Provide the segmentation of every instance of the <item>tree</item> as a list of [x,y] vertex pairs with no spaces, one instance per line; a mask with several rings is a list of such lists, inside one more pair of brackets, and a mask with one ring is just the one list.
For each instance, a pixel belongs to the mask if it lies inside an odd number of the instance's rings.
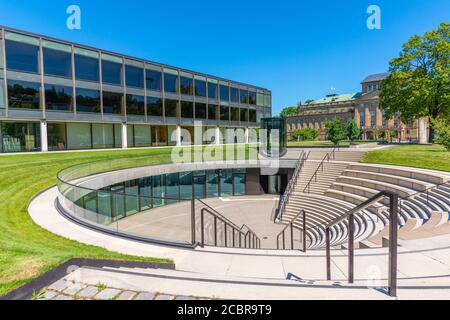
[[348,122],[346,130],[347,136],[347,137],[352,143],[360,137],[361,133],[361,131],[356,121],[353,119]]
[[315,101],[316,100],[310,99],[308,99],[305,101],[305,105],[309,105],[311,103]]
[[[403,122],[407,123],[422,117],[428,117],[431,123],[441,115],[448,115],[450,111],[450,23],[444,22],[435,30],[428,32],[423,36],[415,35],[405,43],[399,57],[390,61],[390,74],[381,84],[380,104],[385,111],[387,118],[392,118],[399,112]],[[433,142],[433,126],[430,126],[430,142]]]
[[344,140],[346,136],[346,131],[344,125],[341,120],[340,118],[333,118],[335,119],[329,121],[325,124],[327,135],[329,140],[333,142],[334,145],[339,145],[340,141]]
[[290,116],[296,116],[298,114],[298,110],[297,106],[290,106],[292,107],[287,107],[282,110],[279,116],[284,118]]
[[435,120],[433,120],[432,125],[437,135],[437,137],[433,141],[447,148],[445,149],[450,152],[450,122],[448,118],[446,118],[442,117]]
[[319,137],[320,133],[320,132],[314,129],[308,128],[304,128],[294,131],[292,134],[292,138],[293,140],[310,141],[316,140]]

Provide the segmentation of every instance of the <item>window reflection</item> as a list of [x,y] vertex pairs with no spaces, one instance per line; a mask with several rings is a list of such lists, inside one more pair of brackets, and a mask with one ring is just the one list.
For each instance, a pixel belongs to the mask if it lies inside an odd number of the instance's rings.
[[6,64],[8,69],[12,70],[21,71],[25,72],[38,73],[38,57],[39,47],[29,44],[9,40],[5,40],[6,60]]

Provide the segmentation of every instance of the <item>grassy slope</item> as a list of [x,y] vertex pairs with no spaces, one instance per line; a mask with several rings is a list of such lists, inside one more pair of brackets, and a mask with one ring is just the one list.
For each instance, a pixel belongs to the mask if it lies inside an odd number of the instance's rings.
[[152,162],[156,164],[170,161],[170,149],[146,150],[63,153],[23,155],[0,156],[0,281],[0,295],[5,294],[12,289],[25,283],[32,278],[73,257],[86,257],[156,261],[164,262],[164,260],[130,257],[110,252],[100,248],[85,245],[62,238],[46,231],[34,224],[27,212],[28,203],[37,193],[55,184],[57,172],[66,167],[80,163],[112,158],[140,156],[151,156]]
[[380,150],[368,152],[365,156],[362,162],[373,163],[388,164],[406,166],[446,171],[450,171],[450,152],[447,152],[443,147],[436,145],[400,145]]
[[[330,141],[299,141],[301,142],[293,141],[289,141],[288,144],[289,147],[331,147],[335,145]],[[346,147],[350,145],[350,141],[342,141],[340,144],[341,147]],[[374,142],[356,141],[353,143],[357,144],[361,144],[376,143]]]
[[[14,155],[0,156],[0,296],[73,257],[123,259],[145,261],[168,262],[168,260],[155,259],[127,256],[68,240],[53,234],[37,226],[28,215],[27,208],[31,199],[41,191],[56,184],[56,175],[60,170],[77,164],[112,159],[142,157],[134,160],[125,162],[126,164],[141,165],[159,164],[171,162],[172,147],[161,149],[142,149],[106,151],[79,152]],[[241,149],[235,148],[235,158],[247,158],[248,154],[243,155],[239,153]],[[217,149],[217,147],[209,146],[208,150]],[[196,148],[196,152],[201,151],[201,148]],[[149,158],[142,161],[143,156]],[[248,152],[249,148],[243,149]]]

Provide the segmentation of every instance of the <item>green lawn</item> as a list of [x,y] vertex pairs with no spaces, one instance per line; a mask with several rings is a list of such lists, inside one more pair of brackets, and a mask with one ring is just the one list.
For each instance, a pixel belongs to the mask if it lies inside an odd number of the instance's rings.
[[136,165],[170,163],[171,147],[162,149],[140,149],[128,150],[80,152],[16,155],[0,155],[0,295],[4,294],[65,261],[73,257],[86,258],[98,258],[121,259],[144,261],[169,262],[165,260],[153,259],[138,257],[132,257],[110,252],[101,248],[86,245],[65,239],[46,231],[38,226],[32,221],[27,212],[27,207],[32,197],[41,191],[56,184],[56,175],[60,170],[77,164],[103,160],[119,159],[128,158],[124,163]]
[[[288,144],[289,147],[332,147],[335,145],[330,141],[302,141],[298,142],[294,141],[289,141]],[[347,147],[351,144],[350,143],[349,141],[342,141],[340,144],[341,147]],[[358,141],[353,142],[356,144],[364,144],[375,143],[377,142]]]
[[388,164],[406,166],[437,170],[450,171],[450,152],[447,152],[443,147],[436,145],[400,145],[380,150],[368,152],[363,159],[363,162],[370,163]]

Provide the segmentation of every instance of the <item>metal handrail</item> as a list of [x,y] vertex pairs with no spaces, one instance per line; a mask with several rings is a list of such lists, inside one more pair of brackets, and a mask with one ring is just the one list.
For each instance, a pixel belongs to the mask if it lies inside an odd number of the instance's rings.
[[[293,231],[293,229],[296,229],[302,232],[303,252],[306,252],[306,231],[307,233],[306,226],[306,212],[303,210],[301,210],[298,215],[294,217],[278,235],[277,238],[277,247],[278,251],[280,249],[279,244],[279,239],[282,235],[283,237],[283,250],[285,250],[285,233],[288,228],[292,229],[291,230],[291,250],[294,250]],[[295,221],[301,216],[303,217],[302,221],[303,229],[299,228],[294,225]]]
[[304,153],[306,152],[302,151],[296,163],[295,169],[292,177],[283,195],[278,208],[277,213],[276,213],[274,218],[274,222],[277,222],[277,220],[281,220],[287,204],[291,195],[294,190],[297,183],[300,172],[301,172],[306,161],[309,158],[310,152]]
[[359,212],[365,209],[382,198],[388,197],[390,201],[389,220],[390,227],[389,232],[389,296],[396,297],[397,281],[397,255],[398,233],[398,206],[399,198],[398,194],[388,190],[384,190],[337,218],[326,225],[326,254],[327,280],[331,280],[331,261],[330,228],[342,222],[343,220],[348,219],[348,226],[349,230],[348,241],[349,263],[348,261],[349,282],[354,283],[354,215]]
[[332,155],[334,161],[335,157],[336,151],[340,147],[335,147],[331,153],[327,153],[321,162],[313,175],[304,189],[303,192],[304,193],[305,193],[307,189],[309,194],[310,192],[310,186],[314,178],[316,183],[317,181],[317,177],[319,170],[322,170],[323,173],[323,168],[325,161],[329,162],[331,158]]
[[[233,247],[235,247],[234,234],[234,230],[245,237],[245,247],[247,247],[247,236],[253,241],[253,248],[260,248],[261,240],[253,230],[245,224],[240,227],[225,217],[216,210],[205,203],[199,199],[196,199],[207,207],[201,209],[201,244],[203,248],[205,243],[204,234],[204,213],[205,211],[214,217],[215,242],[215,246],[217,246],[217,219],[224,223],[225,227],[225,245],[227,248],[227,238],[226,231],[228,225],[233,231]],[[241,241],[239,241],[239,247],[241,247]],[[247,232],[242,231],[246,228]],[[249,240],[249,245],[251,242]]]

